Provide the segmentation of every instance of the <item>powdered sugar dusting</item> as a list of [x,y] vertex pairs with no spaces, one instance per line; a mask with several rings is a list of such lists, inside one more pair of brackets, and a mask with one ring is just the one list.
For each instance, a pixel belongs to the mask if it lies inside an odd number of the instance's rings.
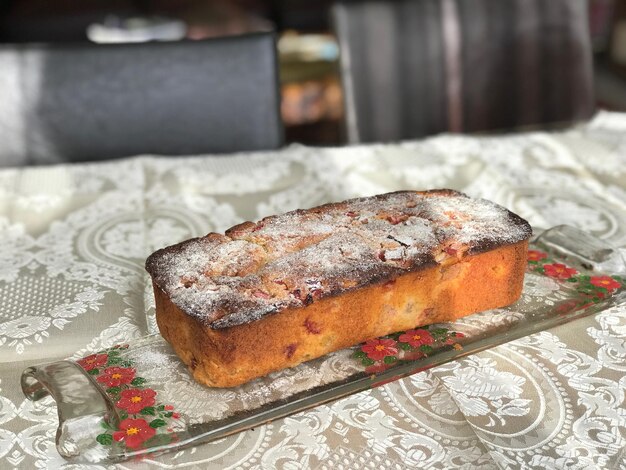
[[268,314],[292,307],[301,307],[319,299],[391,279],[405,272],[430,266],[450,256],[476,253],[530,238],[531,230],[527,222],[503,208],[487,200],[473,199],[455,191],[439,190],[421,193],[406,191],[330,204],[307,210],[300,210],[266,218],[256,223],[249,222],[232,228],[225,235],[211,234],[160,250],[149,257],[146,266],[155,282],[180,309],[214,328],[224,328],[257,320]]

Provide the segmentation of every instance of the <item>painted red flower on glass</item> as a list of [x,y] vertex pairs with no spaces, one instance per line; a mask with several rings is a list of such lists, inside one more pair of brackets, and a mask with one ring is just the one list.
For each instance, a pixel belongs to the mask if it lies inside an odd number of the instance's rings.
[[127,384],[131,382],[135,375],[135,369],[131,368],[123,368],[115,366],[113,367],[109,367],[104,370],[101,375],[97,377],[97,381],[104,384],[109,387],[117,387],[123,384]]
[[566,265],[558,263],[552,264],[547,264],[543,266],[545,274],[550,277],[558,279],[568,279],[577,273],[577,269],[567,267]]
[[595,286],[604,288],[610,291],[621,287],[621,283],[612,278],[608,276],[596,276],[590,278],[590,283]]
[[113,439],[117,442],[121,442],[123,441],[128,448],[134,449],[140,446],[141,444],[155,435],[156,430],[149,425],[144,419],[129,419],[131,418],[120,421],[119,430],[113,433]]
[[142,389],[131,388],[122,391],[120,395],[120,399],[116,404],[116,406],[127,411],[130,414],[135,414],[140,412],[143,408],[155,405],[155,400],[156,392],[150,388]]
[[396,347],[396,342],[391,339],[374,339],[366,342],[362,347],[362,351],[366,353],[369,358],[375,361],[381,360],[388,356],[393,356],[397,354],[398,350]]
[[108,358],[108,354],[92,354],[81,359],[77,361],[78,363],[84,370],[89,371],[107,364]]
[[407,331],[399,337],[399,341],[401,342],[410,344],[413,347],[418,347],[422,345],[429,345],[434,343],[434,339],[428,331],[423,329],[415,329],[413,330],[409,330]]
[[547,258],[547,254],[543,252],[536,250],[529,250],[528,253],[528,261],[539,261],[543,259]]

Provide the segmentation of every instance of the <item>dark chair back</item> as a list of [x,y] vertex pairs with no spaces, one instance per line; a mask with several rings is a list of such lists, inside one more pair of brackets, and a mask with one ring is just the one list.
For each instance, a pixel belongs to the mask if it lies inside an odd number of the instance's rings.
[[275,39],[271,33],[199,41],[110,45],[91,44],[9,45],[0,47],[0,166],[108,159],[143,154],[182,155],[273,149],[283,144]]
[[333,20],[341,51],[341,70],[345,93],[347,134],[350,142],[389,141],[420,137],[446,131],[467,132],[506,130],[528,126],[577,121],[589,118],[594,110],[591,50],[586,0],[376,0],[338,3],[333,7]]

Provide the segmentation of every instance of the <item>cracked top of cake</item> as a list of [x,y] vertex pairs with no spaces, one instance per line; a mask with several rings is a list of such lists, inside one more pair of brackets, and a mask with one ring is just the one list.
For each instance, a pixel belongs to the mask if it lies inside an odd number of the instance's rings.
[[530,239],[531,229],[528,222],[499,205],[483,199],[473,199],[453,190],[434,190],[424,192],[404,191],[328,204],[305,210],[297,210],[280,215],[267,217],[256,223],[246,222],[231,228],[224,235],[213,233],[156,251],[146,260],[146,268],[156,285],[163,290],[177,307],[214,329],[226,328],[258,320],[265,315],[293,307],[305,306],[319,299],[390,280],[405,272],[422,269],[450,260]]

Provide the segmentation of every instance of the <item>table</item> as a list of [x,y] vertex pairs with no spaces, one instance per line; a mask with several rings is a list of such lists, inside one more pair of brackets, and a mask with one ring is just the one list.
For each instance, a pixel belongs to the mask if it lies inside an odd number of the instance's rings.
[[[592,121],[558,133],[539,132],[496,137],[439,136],[421,141],[341,148],[310,148],[296,145],[277,152],[221,157],[162,158],[145,156],[108,163],[2,170],[0,180],[0,468],[61,468],[65,463],[55,451],[56,410],[51,398],[35,404],[24,399],[19,388],[19,375],[26,366],[43,361],[79,356],[156,331],[152,293],[142,262],[153,250],[192,236],[223,230],[239,222],[329,201],[402,189],[449,187],[493,200],[517,212],[539,229],[567,222],[613,243],[626,256],[626,114],[600,112]],[[119,468],[415,468],[623,468],[626,464],[626,307],[622,306],[445,365],[225,439],[145,461],[120,464]]]

